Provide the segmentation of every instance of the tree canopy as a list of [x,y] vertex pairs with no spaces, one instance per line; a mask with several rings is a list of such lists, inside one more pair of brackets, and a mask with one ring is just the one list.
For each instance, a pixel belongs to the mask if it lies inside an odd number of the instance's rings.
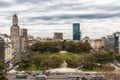
[[84,43],[80,42],[75,42],[71,41],[67,42],[65,40],[62,42],[57,41],[59,42],[38,42],[31,46],[31,50],[34,51],[38,51],[42,53],[45,52],[49,52],[53,53],[58,52],[61,50],[65,50],[69,52],[76,53],[86,52],[90,52],[91,48],[92,49],[89,43],[85,42]]

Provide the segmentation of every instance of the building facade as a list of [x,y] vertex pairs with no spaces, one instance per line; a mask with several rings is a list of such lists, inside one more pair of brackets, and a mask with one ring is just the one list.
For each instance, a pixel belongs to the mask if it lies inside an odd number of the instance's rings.
[[114,44],[114,48],[116,53],[120,53],[120,32],[116,32],[112,35],[114,35],[115,43]]
[[28,40],[27,29],[23,28],[22,30],[21,28],[21,42],[20,40],[21,44],[21,52],[23,53],[27,52],[28,46]]
[[105,41],[105,49],[107,49],[111,51],[114,51],[114,46],[115,40],[114,35],[108,35]]
[[63,33],[54,33],[54,38],[52,39],[57,40],[63,40]]
[[11,27],[11,38],[13,45],[13,47],[16,54],[17,52],[16,56],[19,52],[20,54],[20,27],[18,25],[18,18],[16,14],[14,15],[13,16],[13,23]]
[[23,37],[27,37],[28,36],[27,31],[28,33],[27,29],[23,28],[21,30],[21,36]]
[[0,60],[1,58],[0,62],[1,61],[6,64],[10,62],[14,59],[15,56],[13,47],[12,46],[12,42],[10,38],[10,37],[5,34],[0,34]]
[[81,40],[81,35],[80,28],[80,24],[78,23],[73,23],[73,40]]
[[105,39],[103,38],[99,39],[92,39],[90,40],[90,44],[93,49],[97,50],[104,47],[105,45]]
[[0,62],[3,62],[4,64],[4,51],[5,53],[4,48],[4,40],[1,36],[0,39]]
[[14,15],[13,16],[13,17],[11,29],[11,38],[13,49],[14,49],[15,57],[13,61],[13,64],[17,63],[21,61],[21,45],[20,38],[21,40],[20,33],[20,27],[18,25],[18,18],[16,14]]

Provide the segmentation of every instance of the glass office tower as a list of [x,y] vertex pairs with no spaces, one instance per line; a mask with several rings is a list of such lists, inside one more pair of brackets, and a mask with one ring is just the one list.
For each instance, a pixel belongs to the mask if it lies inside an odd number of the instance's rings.
[[80,40],[81,38],[80,28],[80,24],[78,23],[73,23],[73,40]]

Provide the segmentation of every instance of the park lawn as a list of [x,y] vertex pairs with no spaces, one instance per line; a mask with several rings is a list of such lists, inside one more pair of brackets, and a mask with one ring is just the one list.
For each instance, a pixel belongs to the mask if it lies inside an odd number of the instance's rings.
[[[37,55],[41,55],[42,57],[42,58],[40,56],[41,60],[43,57],[43,62],[44,62],[44,59],[51,63],[53,61],[49,61],[52,60],[54,60],[55,63],[56,60],[60,61],[60,64],[58,65],[62,64],[61,61],[62,63],[65,59],[69,65],[68,67],[72,68],[76,68],[78,66],[76,64],[82,60],[84,59],[88,61],[89,62],[91,60],[91,54],[84,54],[80,53],[82,54],[74,53],[51,53],[45,52],[47,53],[37,53]],[[80,70],[85,71],[110,71],[114,70],[114,68],[110,66],[107,66],[105,65],[111,62],[104,62],[104,61],[100,64],[102,64],[102,67],[98,66],[100,67],[94,65],[92,68],[83,68]],[[45,71],[46,69],[46,66],[49,65],[45,63],[44,66],[44,68],[42,64],[38,70],[38,67],[35,66],[38,64],[33,64],[35,63],[31,64],[33,66],[28,66],[25,71]],[[24,70],[24,69],[20,67],[15,70],[17,70],[22,71],[20,70]],[[52,68],[53,68],[54,64],[53,66],[50,65],[52,64],[50,64],[48,68],[47,69]],[[90,60],[85,59],[87,58],[90,59]],[[93,63],[88,63],[90,64],[91,64]],[[79,64],[78,68],[80,66]],[[35,59],[34,57],[33,60]],[[88,58],[89,56],[90,58]],[[85,57],[86,56],[88,57]],[[74,65],[76,66],[73,66]]]

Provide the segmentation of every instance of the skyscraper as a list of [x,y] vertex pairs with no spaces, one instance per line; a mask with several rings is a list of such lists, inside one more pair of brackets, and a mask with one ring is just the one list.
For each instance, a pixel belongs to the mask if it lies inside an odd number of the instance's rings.
[[115,32],[114,35],[115,42],[114,43],[115,51],[116,53],[120,53],[120,32]]
[[80,40],[81,39],[80,30],[80,24],[78,23],[73,23],[73,40]]
[[27,29],[23,28],[21,30],[21,52],[23,53],[27,52],[28,46],[28,42]]
[[27,29],[23,28],[21,30],[21,36],[23,37],[27,37]]
[[13,44],[14,52],[17,53],[15,54],[20,53],[20,29],[18,25],[18,18],[16,14],[14,15],[13,16],[13,21],[12,19],[13,23],[11,27],[11,39]]
[[114,45],[116,42],[115,43],[115,39],[114,35],[108,35],[106,39],[105,40],[105,49],[107,49],[111,51],[114,51]]

